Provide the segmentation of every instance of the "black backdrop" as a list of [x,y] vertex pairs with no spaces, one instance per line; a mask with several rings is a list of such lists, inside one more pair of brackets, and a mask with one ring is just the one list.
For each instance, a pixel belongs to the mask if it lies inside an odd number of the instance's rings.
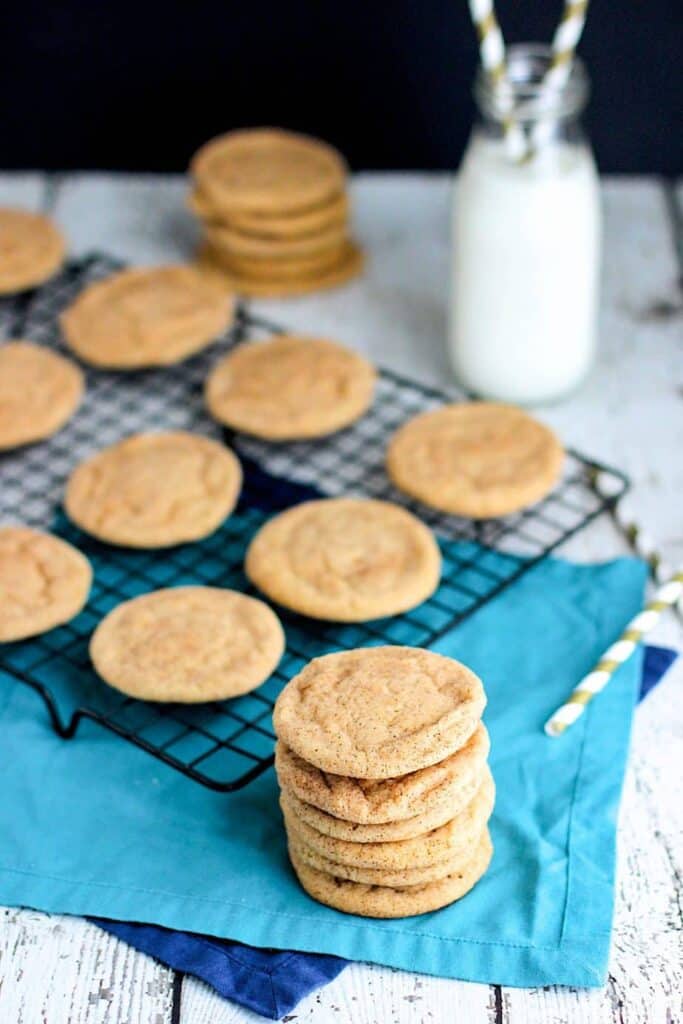
[[[271,0],[146,2],[142,0],[6,0],[0,13],[0,167],[94,168],[182,170],[194,148],[206,138],[228,128],[248,124],[282,124],[331,139],[358,168],[453,168],[458,164],[472,114],[470,86],[478,54],[465,0]],[[676,173],[683,171],[682,78],[683,3],[679,0],[594,0],[581,49],[595,86],[587,121],[602,171]],[[561,8],[561,0],[499,0],[497,7],[508,41],[550,39]]]

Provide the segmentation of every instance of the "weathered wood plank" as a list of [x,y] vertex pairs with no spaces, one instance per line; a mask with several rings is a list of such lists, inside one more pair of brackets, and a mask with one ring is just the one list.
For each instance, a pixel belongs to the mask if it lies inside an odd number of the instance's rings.
[[150,1024],[169,1024],[172,1001],[172,972],[164,968],[82,919],[46,915],[33,911],[3,910],[0,919],[0,1020],[5,1024]]
[[[358,1024],[412,1024],[417,1021],[450,1021],[477,1024],[497,1024],[494,992],[489,986],[462,983],[369,965],[353,964],[339,978],[301,1002],[293,1013],[297,1021],[324,1024],[351,1022]],[[263,1018],[237,1010],[202,983],[186,978],[183,983],[181,1024],[232,1024],[237,1021],[257,1021]]]

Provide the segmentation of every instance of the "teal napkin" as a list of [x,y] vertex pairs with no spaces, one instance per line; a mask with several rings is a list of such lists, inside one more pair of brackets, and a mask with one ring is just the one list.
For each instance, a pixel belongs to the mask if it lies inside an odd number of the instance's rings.
[[[216,794],[197,785],[108,733],[85,722],[75,739],[65,742],[52,734],[39,698],[8,675],[0,677],[1,774],[0,785],[0,902],[50,911],[145,922],[232,939],[256,946],[323,952],[466,980],[521,986],[553,984],[596,986],[605,980],[612,912],[616,816],[640,671],[639,655],[626,664],[568,734],[556,741],[543,735],[542,724],[641,604],[646,568],[634,559],[623,559],[601,566],[579,566],[548,559],[438,642],[435,649],[465,660],[484,679],[490,701],[485,716],[492,738],[491,764],[499,792],[491,828],[496,851],[488,874],[465,899],[437,913],[392,922],[350,917],[316,904],[301,890],[288,865],[273,770],[233,795]],[[52,684],[70,700],[68,680],[55,678]]]

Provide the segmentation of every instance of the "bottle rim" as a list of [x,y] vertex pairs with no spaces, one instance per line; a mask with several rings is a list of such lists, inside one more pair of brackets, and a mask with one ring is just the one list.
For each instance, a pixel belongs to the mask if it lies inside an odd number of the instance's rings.
[[589,77],[583,62],[578,56],[574,55],[569,76],[561,86],[543,88],[543,82],[552,62],[552,48],[546,45],[521,43],[506,48],[507,81],[496,81],[479,65],[474,84],[474,97],[481,112],[487,117],[501,122],[512,116],[515,120],[526,123],[546,118],[555,119],[566,118],[580,114],[587,103],[590,91]]

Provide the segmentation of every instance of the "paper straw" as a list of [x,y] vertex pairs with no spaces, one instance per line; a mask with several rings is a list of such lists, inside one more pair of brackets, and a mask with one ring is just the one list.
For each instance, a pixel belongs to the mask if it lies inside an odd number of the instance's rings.
[[[627,498],[612,504],[610,511],[618,527],[636,553],[647,562],[656,581],[660,583],[664,582],[672,575],[672,571],[663,558],[654,541],[644,528],[631,518]],[[591,485],[601,498],[606,499],[614,498],[610,484],[611,478],[596,470],[591,476],[590,481]],[[683,594],[675,605],[677,613],[683,617]]]
[[512,88],[508,79],[505,51],[502,33],[494,11],[493,0],[469,0],[470,13],[479,37],[480,58],[484,70],[491,80],[503,109],[503,123],[506,147],[512,160],[520,161],[529,149],[521,128],[513,119],[514,102]]
[[683,566],[657,590],[655,596],[627,626],[618,641],[609,647],[595,667],[578,685],[567,700],[548,720],[545,725],[545,733],[552,737],[557,737],[567,730],[580,716],[589,702],[604,689],[614,673],[632,654],[645,635],[651,631],[664,611],[675,603],[683,593]]
[[[550,98],[565,86],[571,73],[574,54],[585,24],[589,0],[566,0],[562,16],[552,42],[552,54],[550,66],[544,77],[542,84],[542,93]],[[553,131],[553,120],[545,118],[537,121],[532,131],[532,149],[539,148],[547,142]]]

